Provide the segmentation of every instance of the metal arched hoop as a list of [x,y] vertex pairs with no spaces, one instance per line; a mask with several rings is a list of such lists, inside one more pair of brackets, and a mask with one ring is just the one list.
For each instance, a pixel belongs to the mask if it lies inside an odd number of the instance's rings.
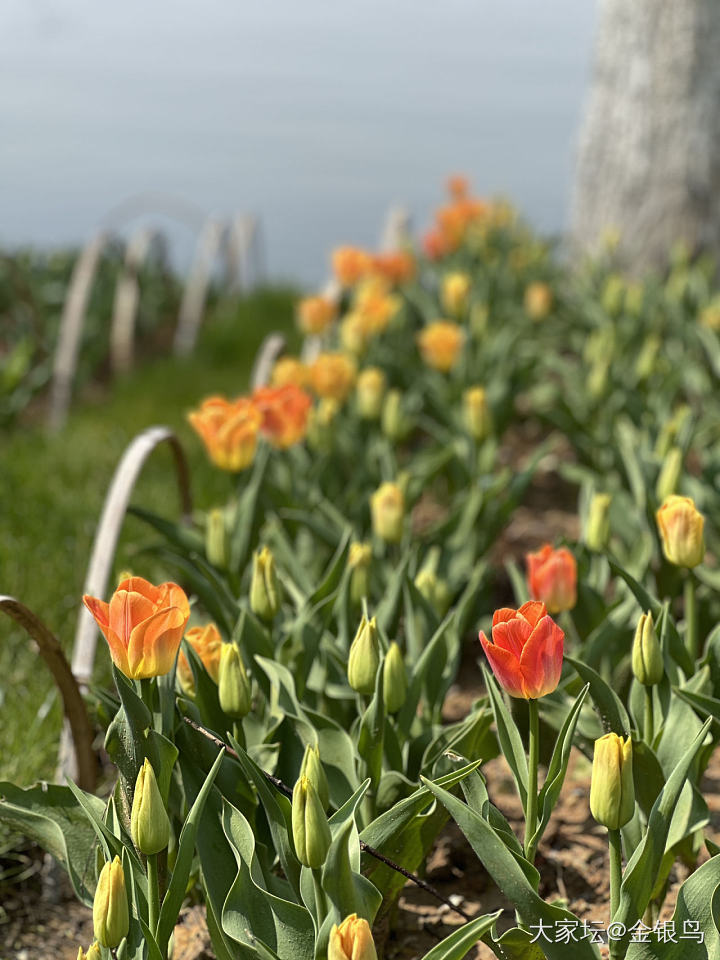
[[85,246],[73,269],[68,292],[63,307],[59,336],[54,358],[48,421],[49,428],[54,431],[61,429],[66,422],[77,365],[78,356],[92,284],[103,252],[109,241],[109,233],[100,233]]
[[202,318],[213,266],[221,247],[225,230],[220,222],[212,218],[206,220],[198,240],[194,258],[180,307],[178,322],[174,339],[173,350],[176,356],[189,356],[194,350]]
[[110,343],[110,354],[111,368],[116,375],[129,372],[133,363],[136,320],[140,297],[139,271],[153,248],[153,243],[159,234],[151,228],[143,228],[130,239],[126,249],[122,273],[116,285],[111,326]]
[[87,791],[94,791],[97,774],[97,760],[93,747],[94,734],[79,685],[56,637],[30,609],[12,597],[0,594],[0,610],[14,620],[32,638],[49,669],[61,694],[66,725],[69,735],[64,737],[66,754],[61,760],[62,768],[71,772],[81,788]]
[[233,218],[226,235],[225,251],[227,284],[231,292],[247,292],[255,288],[262,282],[264,275],[264,253],[262,245],[262,236],[259,219],[251,215],[242,214]]

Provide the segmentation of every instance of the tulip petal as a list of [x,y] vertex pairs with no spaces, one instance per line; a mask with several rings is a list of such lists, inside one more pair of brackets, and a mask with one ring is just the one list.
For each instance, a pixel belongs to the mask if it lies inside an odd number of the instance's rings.
[[127,647],[134,627],[138,624],[148,619],[156,610],[155,604],[145,596],[138,592],[124,589],[117,589],[112,597],[109,606],[109,617],[110,627]]
[[137,625],[132,631],[128,648],[128,663],[131,676],[135,679],[140,679],[167,674],[171,669],[181,641],[188,618],[182,609],[174,607],[158,611]]
[[526,697],[536,699],[554,691],[559,683],[562,668],[564,641],[564,633],[551,617],[545,615],[533,630],[523,650],[520,660],[520,667]]
[[109,610],[109,604],[97,598],[85,594],[83,602],[95,619],[108,644],[112,660],[121,672],[128,676],[127,648],[115,631],[110,626],[109,621],[110,617]]
[[523,679],[518,658],[514,656],[512,652],[488,641],[483,631],[478,635],[494,674],[500,684],[510,696],[527,699],[523,685]]
[[492,640],[495,645],[510,652],[519,660],[523,649],[531,634],[533,628],[526,620],[517,618],[494,625],[492,632]]
[[542,601],[534,600],[530,600],[521,606],[517,612],[521,616],[534,628],[539,621],[547,615],[547,610],[545,605]]
[[494,612],[492,624],[493,628],[499,623],[505,622],[516,619],[517,615],[517,610],[510,608],[500,608]]

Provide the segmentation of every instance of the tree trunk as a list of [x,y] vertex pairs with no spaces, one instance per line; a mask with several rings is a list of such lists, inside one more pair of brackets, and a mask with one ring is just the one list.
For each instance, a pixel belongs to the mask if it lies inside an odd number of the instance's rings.
[[571,231],[574,249],[581,254],[595,253],[610,230],[618,234],[622,259],[635,274],[664,263],[673,245],[681,240],[692,250],[707,250],[720,255],[720,0],[600,0],[593,80],[579,142]]

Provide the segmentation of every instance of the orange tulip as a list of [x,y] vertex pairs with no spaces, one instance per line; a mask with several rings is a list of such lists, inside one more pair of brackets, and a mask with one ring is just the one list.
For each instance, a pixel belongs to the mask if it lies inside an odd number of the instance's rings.
[[544,603],[530,600],[517,610],[505,608],[496,611],[493,616],[492,633],[492,643],[481,630],[479,638],[497,680],[511,697],[528,699],[536,699],[555,691],[560,679],[563,657],[564,633],[548,614]]
[[376,255],[372,261],[372,272],[384,278],[393,285],[397,286],[407,282],[413,278],[415,271],[415,260],[411,253],[404,251],[395,251]]
[[112,660],[120,671],[132,679],[141,679],[164,675],[172,668],[190,613],[187,595],[177,584],[170,582],[156,586],[139,577],[130,577],[120,582],[109,603],[88,595],[83,596],[83,602],[95,619],[109,646]]
[[448,245],[441,231],[437,228],[431,228],[423,237],[422,243],[425,254],[430,260],[438,260],[445,256],[449,251]]
[[332,255],[332,263],[333,271],[337,279],[343,287],[352,287],[371,271],[373,263],[372,257],[362,249],[348,246],[336,248]]
[[297,386],[290,384],[282,387],[265,387],[255,390],[252,396],[252,403],[262,416],[261,431],[271,444],[280,449],[286,449],[303,439],[307,431],[308,417],[312,402],[308,394]]
[[333,322],[337,313],[337,307],[333,300],[319,295],[307,297],[301,300],[297,307],[297,318],[298,326],[305,335],[317,335],[323,333]]
[[464,332],[456,323],[439,320],[428,325],[418,336],[418,343],[424,362],[429,366],[442,372],[448,372],[455,364],[459,356],[464,340]]
[[237,472],[247,468],[253,461],[257,443],[257,437],[262,421],[262,414],[247,397],[242,397],[232,402],[221,396],[214,396],[204,400],[199,409],[188,414],[188,420],[202,439],[210,458],[215,465],[222,469]]
[[367,921],[352,914],[344,919],[340,926],[334,925],[331,930],[328,948],[328,960],[378,960],[370,926]]
[[[211,678],[216,684],[218,680],[219,663],[223,642],[216,624],[211,622],[204,626],[193,627],[185,633],[185,638],[197,654]],[[178,658],[177,671],[182,688],[190,693],[194,692],[194,679],[191,666],[185,654],[181,651]]]
[[533,599],[540,600],[546,605],[549,612],[554,614],[574,607],[577,600],[577,565],[574,556],[567,548],[553,549],[551,545],[545,544],[538,552],[526,554],[529,588]]
[[356,366],[353,360],[344,353],[320,353],[310,368],[310,381],[313,391],[320,397],[333,399],[339,402],[343,402],[354,385],[356,377]]

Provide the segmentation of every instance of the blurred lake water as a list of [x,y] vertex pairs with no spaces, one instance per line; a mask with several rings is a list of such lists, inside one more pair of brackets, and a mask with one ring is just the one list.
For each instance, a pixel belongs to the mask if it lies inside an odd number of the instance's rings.
[[361,0],[202,0],[129,0],[117,5],[88,0],[4,0],[0,8],[0,246],[82,243],[101,224],[128,228],[127,199],[140,195],[177,199],[187,212],[187,228],[166,220],[179,263],[186,263],[194,244],[190,225],[207,213],[255,212],[262,217],[269,274],[313,285],[325,279],[330,248],[338,243],[376,244],[387,206],[398,201],[412,210],[416,227],[426,226],[448,172],[469,174],[478,193],[506,193],[542,231],[559,232],[565,221],[575,138],[589,74],[594,8],[593,0]]

